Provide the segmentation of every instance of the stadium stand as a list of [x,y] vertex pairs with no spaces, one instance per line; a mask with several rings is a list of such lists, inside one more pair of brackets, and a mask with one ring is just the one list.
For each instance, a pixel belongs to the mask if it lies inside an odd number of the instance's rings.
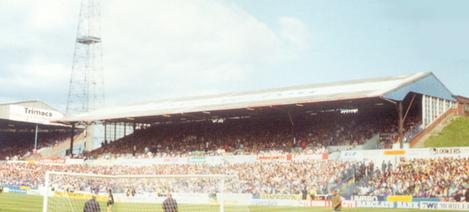
[[[394,126],[397,121],[394,117],[375,114],[351,114],[345,115],[338,112],[329,112],[320,114],[295,117],[296,126],[294,134],[289,120],[285,118],[273,118],[269,117],[253,119],[242,119],[226,120],[222,123],[214,123],[209,121],[194,123],[159,125],[137,131],[133,134],[116,141],[108,143],[102,147],[90,152],[87,156],[96,157],[105,155],[114,157],[121,156],[130,156],[134,154],[146,156],[151,155],[162,155],[215,154],[258,154],[272,151],[283,152],[319,152],[327,151],[327,146],[345,146],[352,148],[363,144],[369,139],[378,134],[384,134],[390,137],[381,140],[380,146],[389,148],[392,143],[396,142],[397,127]],[[420,123],[416,115],[406,121],[406,133],[410,138]]]
[[[23,101],[21,102],[17,102],[0,104],[0,159],[15,157],[17,158],[26,157],[34,153],[34,151],[64,141],[70,133],[69,126],[50,122],[53,120],[63,118],[63,114],[45,103],[38,101]],[[36,134],[37,132],[37,141],[35,144]]]
[[[408,196],[425,201],[458,202],[469,200],[469,148],[422,149],[410,148],[416,136],[422,134],[445,114],[454,109],[455,100],[452,95],[432,73],[419,73],[411,75],[305,86],[245,93],[166,100],[99,110],[40,123],[43,128],[56,129],[56,124],[61,124],[56,132],[38,133],[41,140],[39,147],[52,144],[71,135],[78,135],[72,131],[79,123],[104,122],[104,139],[100,147],[91,151],[73,153],[73,141],[68,157],[50,158],[26,161],[12,155],[24,156],[32,147],[32,127],[40,124],[35,122],[23,122],[28,130],[23,133],[8,128],[15,120],[6,119],[6,112],[0,106],[1,131],[0,144],[0,160],[0,186],[15,192],[38,192],[51,191],[51,197],[66,193],[66,198],[71,198],[69,194],[97,194],[112,190],[116,197],[121,197],[125,193],[142,197],[164,196],[168,191],[177,195],[183,193],[217,193],[219,185],[206,178],[172,179],[167,180],[131,177],[160,175],[169,176],[202,174],[207,175],[225,174],[232,177],[222,182],[226,193],[248,195],[250,199],[268,201],[264,202],[253,201],[248,204],[279,203],[271,200],[295,200],[293,204],[304,206],[310,204],[296,200],[324,200],[336,189],[350,202],[355,197],[376,199],[371,205],[380,204],[390,196]],[[50,186],[45,182],[46,171],[77,173],[70,175],[55,175]],[[121,136],[116,136],[117,126],[125,126]],[[111,176],[94,178],[86,175],[99,174]],[[51,204],[56,206],[64,203],[59,201]],[[115,175],[126,175],[122,178],[114,178]],[[359,202],[348,203],[357,207]]]
[[[250,92],[187,98],[170,99],[102,109],[83,114],[72,115],[56,121],[60,123],[74,125],[85,122],[99,122],[116,129],[116,126],[132,127],[127,135],[125,130],[122,136],[111,135],[106,126],[104,131],[105,137],[102,148],[87,154],[95,157],[104,153],[114,155],[151,153],[184,155],[196,151],[212,154],[224,151],[235,154],[257,153],[274,150],[286,152],[291,152],[304,147],[308,152],[324,148],[330,151],[350,149],[391,148],[399,141],[400,148],[413,145],[412,139],[439,117],[455,105],[455,99],[449,90],[431,73],[417,73],[409,75],[291,87]],[[376,137],[379,142],[370,142]]]
[[[34,149],[34,139],[35,135],[34,131],[30,130],[25,132],[0,132],[0,159],[17,158],[27,157],[33,153]],[[65,140],[69,137],[69,132],[66,130],[52,130],[48,131],[38,132],[38,140],[37,149],[50,146],[56,144]]]

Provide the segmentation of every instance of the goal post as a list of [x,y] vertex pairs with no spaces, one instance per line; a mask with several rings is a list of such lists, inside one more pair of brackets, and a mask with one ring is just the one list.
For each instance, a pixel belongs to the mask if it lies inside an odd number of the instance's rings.
[[84,211],[84,208],[94,204],[101,211],[165,211],[165,207],[176,207],[185,211],[215,211],[225,212],[225,184],[227,179],[233,179],[233,176],[221,174],[166,175],[108,175],[85,173],[78,173],[47,171],[45,175],[44,186],[42,190],[43,200],[43,212],[60,211],[68,211],[73,212]]

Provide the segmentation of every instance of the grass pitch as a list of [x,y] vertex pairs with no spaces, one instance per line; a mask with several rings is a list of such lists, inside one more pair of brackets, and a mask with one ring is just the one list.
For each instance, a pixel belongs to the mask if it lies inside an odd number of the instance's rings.
[[[42,212],[42,204],[43,198],[40,196],[34,196],[21,194],[7,193],[0,193],[0,212]],[[282,212],[284,211],[289,212],[329,212],[333,210],[325,208],[308,208],[286,207],[246,206],[228,206],[224,208],[226,212],[267,212],[265,211]],[[84,201],[71,201],[55,198],[50,198],[51,207],[49,207],[49,211],[66,212],[79,212],[83,211],[83,207]],[[132,204],[116,203],[112,209],[112,212],[133,211],[144,211],[161,212],[162,210],[160,204]],[[214,205],[201,206],[191,205],[179,205],[179,212],[191,211],[204,212],[219,212],[218,206]],[[402,209],[372,209],[358,208],[356,209],[342,209],[346,212],[414,212],[418,211],[422,212],[424,210]],[[106,207],[104,202],[100,202],[101,211],[106,212]],[[438,211],[441,212],[450,212],[448,211]]]
[[469,146],[469,117],[459,117],[443,129],[439,134],[431,136],[425,143],[425,147],[450,147]]

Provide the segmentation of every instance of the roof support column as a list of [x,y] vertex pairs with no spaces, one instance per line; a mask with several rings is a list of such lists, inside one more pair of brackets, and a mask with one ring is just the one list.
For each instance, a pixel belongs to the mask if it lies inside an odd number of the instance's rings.
[[[134,121],[133,126],[133,131],[132,138],[131,142],[135,142],[135,138],[136,136],[135,134],[136,124]],[[134,144],[132,148],[132,155],[135,156],[136,154],[136,145]]]
[[412,98],[409,104],[406,109],[405,116],[403,110],[403,100],[401,101],[395,101],[388,99],[383,98],[383,99],[392,103],[396,106],[397,112],[397,118],[398,124],[397,122],[398,128],[398,139],[400,146],[401,149],[403,149],[404,133],[404,123],[411,108],[415,99],[416,95],[417,94],[413,94]]
[[134,121],[133,124],[132,129],[133,127],[132,132],[132,143],[134,139],[135,141],[135,136],[136,124]]
[[124,124],[123,131],[123,137],[125,137],[127,132],[126,131],[127,126],[126,122],[122,123]]
[[104,144],[106,145],[108,143],[107,136],[107,124],[105,121],[103,125],[104,125]]
[[69,154],[72,159],[73,157],[73,153],[74,139],[75,127],[75,123],[72,123],[72,125],[70,137],[70,145]]
[[113,142],[116,141],[116,137],[117,139],[116,135],[117,127],[117,123],[114,123],[114,135]]
[[403,109],[403,105],[402,101],[399,101],[397,106],[398,114],[398,131],[399,135],[398,137],[400,145],[401,150],[403,147],[404,128],[404,124]]
[[35,130],[34,144],[34,148],[33,153],[35,154],[37,152],[37,148],[38,134],[38,126],[36,123]]
[[295,148],[297,144],[296,137],[295,126],[294,121],[292,117],[290,112],[288,110],[287,114],[288,113],[289,120],[291,124],[291,129],[293,141],[294,146]]
[[412,98],[406,110],[406,112],[403,118],[404,120],[405,121],[409,112],[413,105],[414,99],[415,101],[416,94],[413,94]]

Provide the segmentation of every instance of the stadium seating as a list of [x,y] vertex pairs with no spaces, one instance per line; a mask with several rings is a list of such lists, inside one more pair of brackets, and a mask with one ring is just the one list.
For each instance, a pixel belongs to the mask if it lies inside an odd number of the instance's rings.
[[[30,131],[25,132],[0,132],[0,160],[14,157],[19,158],[32,153],[34,148],[34,132]],[[66,132],[58,132],[38,132],[38,144],[37,148],[40,149],[40,148],[52,145],[65,139],[70,135]]]
[[[377,134],[382,134],[388,137],[382,137],[379,147],[388,149],[397,139],[396,119],[392,116],[380,116],[353,114],[344,115],[340,114],[315,114],[296,118],[293,126],[287,118],[271,118],[226,120],[222,123],[214,122],[201,122],[180,124],[156,125],[146,129],[138,130],[132,134],[116,141],[106,141],[102,147],[86,155],[96,158],[105,155],[112,155],[118,157],[124,155],[148,155],[149,151],[153,155],[216,154],[220,152],[234,154],[257,154],[270,151],[291,152],[316,152],[321,151],[330,146],[347,146],[356,147]],[[420,130],[418,116],[409,116],[405,124],[406,132],[414,132],[407,134],[406,140],[410,141],[413,135]]]

